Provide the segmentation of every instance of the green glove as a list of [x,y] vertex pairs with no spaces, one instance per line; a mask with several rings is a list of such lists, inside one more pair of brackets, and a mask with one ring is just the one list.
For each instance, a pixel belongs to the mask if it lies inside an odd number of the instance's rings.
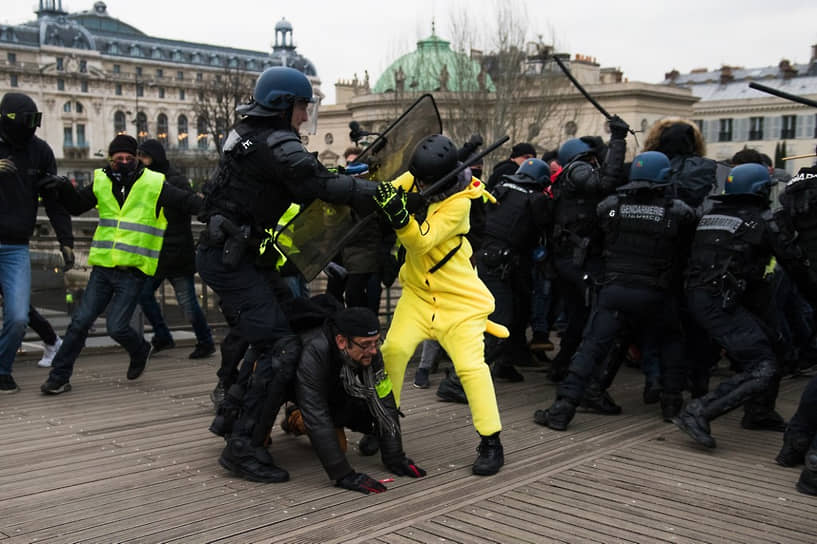
[[401,187],[397,189],[389,182],[383,182],[379,184],[373,197],[387,221],[393,229],[398,229],[402,228],[408,224],[410,217],[407,208],[407,196]]

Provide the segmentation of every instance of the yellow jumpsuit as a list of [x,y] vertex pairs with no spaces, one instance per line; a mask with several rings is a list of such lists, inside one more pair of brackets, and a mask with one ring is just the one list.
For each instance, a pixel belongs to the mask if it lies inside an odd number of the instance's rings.
[[[474,177],[465,189],[441,201],[429,204],[426,220],[421,224],[414,220],[395,232],[406,251],[406,260],[398,274],[403,289],[382,349],[385,369],[394,385],[394,394],[398,407],[407,364],[421,340],[436,339],[451,358],[468,400],[474,426],[480,435],[489,436],[501,430],[499,413],[489,367],[485,364],[483,333],[487,330],[501,336],[507,336],[507,330],[487,321],[494,308],[494,298],[479,278],[470,261],[473,250],[465,237],[470,227],[469,217],[471,200],[486,194],[481,180]],[[415,181],[410,173],[405,173],[391,183],[409,191]],[[443,266],[434,272],[429,271],[460,243],[459,248]]]

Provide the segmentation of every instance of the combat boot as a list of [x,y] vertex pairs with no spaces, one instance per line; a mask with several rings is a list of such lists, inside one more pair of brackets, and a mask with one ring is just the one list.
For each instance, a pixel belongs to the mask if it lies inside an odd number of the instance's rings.
[[555,430],[564,431],[575,415],[576,409],[576,405],[566,399],[562,398],[556,400],[552,406],[546,410],[537,410],[534,415],[534,421],[538,424],[548,427]]
[[703,414],[704,409],[704,405],[699,399],[695,399],[687,404],[680,412],[677,417],[672,418],[672,422],[691,437],[697,442],[702,445],[709,448],[715,448],[716,444],[715,439],[711,436],[709,422]]
[[478,456],[472,467],[472,474],[488,476],[496,474],[504,464],[504,450],[499,438],[499,432],[489,436],[481,436],[481,441],[477,448]]
[[496,362],[492,365],[491,372],[492,377],[495,379],[505,380],[511,382],[519,382],[524,381],[524,377],[512,364]]
[[672,422],[674,418],[678,416],[683,405],[683,396],[679,393],[667,393],[662,391],[660,395],[661,411],[663,420],[668,423]]
[[811,449],[813,450],[808,451],[805,457],[805,466],[796,485],[797,490],[802,493],[810,495],[817,495],[817,450]]
[[617,405],[607,391],[602,391],[597,382],[592,382],[585,391],[584,395],[579,406],[585,411],[607,415],[619,415],[622,411],[621,406]]
[[744,429],[751,430],[765,430],[779,432],[785,431],[787,424],[783,417],[773,409],[760,411],[748,410],[745,412],[740,424]]
[[774,460],[780,465],[786,467],[793,467],[804,463],[805,454],[808,450],[810,442],[809,434],[792,432],[787,430],[784,436],[783,446]]
[[253,446],[248,438],[242,437],[231,437],[221,454],[219,461],[220,465],[234,474],[250,481],[265,483],[278,483],[288,481],[290,476],[287,471],[275,465],[270,453],[263,446]]

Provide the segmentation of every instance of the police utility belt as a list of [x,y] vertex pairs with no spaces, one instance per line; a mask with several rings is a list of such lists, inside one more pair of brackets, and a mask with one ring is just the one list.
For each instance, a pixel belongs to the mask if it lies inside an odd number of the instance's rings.
[[214,215],[209,218],[206,229],[201,232],[199,243],[211,247],[222,247],[222,263],[229,268],[237,268],[248,248],[252,246],[250,234],[251,230],[249,225],[237,225],[223,215]]

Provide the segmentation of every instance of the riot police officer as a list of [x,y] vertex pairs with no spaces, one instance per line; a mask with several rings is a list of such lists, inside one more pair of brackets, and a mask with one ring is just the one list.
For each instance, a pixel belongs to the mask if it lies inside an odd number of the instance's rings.
[[491,364],[493,377],[519,382],[524,378],[513,366],[514,357],[522,357],[527,351],[525,332],[529,315],[531,288],[532,251],[538,245],[540,234],[544,229],[549,198],[543,191],[549,182],[550,168],[544,161],[533,158],[524,161],[513,175],[502,176],[494,188],[493,193],[499,205],[489,205],[486,210],[486,220],[482,247],[476,253],[477,269],[480,277],[494,296],[495,306],[491,319],[509,328],[511,336],[507,339],[500,339],[486,334],[486,361]]
[[568,326],[562,336],[559,354],[553,359],[550,378],[554,381],[559,381],[564,377],[571,358],[581,339],[581,333],[589,313],[586,277],[598,277],[601,272],[601,232],[598,227],[595,207],[621,183],[628,125],[617,116],[610,121],[611,137],[605,161],[601,166],[592,148],[582,139],[570,139],[559,148],[558,159],[563,168],[553,184],[553,224],[549,239],[552,263],[558,277],[557,284],[564,298],[566,311],[568,315]]
[[773,256],[798,285],[803,293],[812,303],[816,300],[817,284],[806,257],[796,243],[793,232],[781,227],[781,222],[773,216],[769,208],[770,177],[767,167],[757,164],[742,164],[731,170],[725,184],[725,194],[712,197],[713,207],[700,221],[696,230],[687,271],[687,296],[689,308],[695,318],[718,344],[722,346],[741,370],[719,384],[716,389],[688,403],[673,422],[700,444],[713,449],[717,444],[710,433],[710,421],[745,403],[744,428],[766,421],[765,427],[782,423],[782,418],[773,410],[781,377],[774,343],[777,336],[769,303],[770,282],[766,280],[767,266]]
[[603,234],[604,277],[602,285],[583,334],[583,339],[571,362],[567,376],[558,387],[556,401],[548,410],[537,410],[534,417],[537,423],[558,430],[565,430],[585,392],[586,385],[594,369],[603,364],[604,357],[626,322],[662,347],[663,385],[662,402],[676,411],[680,409],[685,376],[681,353],[681,337],[677,311],[678,306],[671,289],[683,266],[678,262],[679,248],[688,239],[696,218],[694,211],[682,201],[668,196],[666,178],[670,168],[670,161],[663,153],[652,151],[636,156],[632,164],[629,183],[618,188],[616,194],[610,196],[599,204],[597,211]]
[[306,203],[316,198],[335,203],[370,202],[375,184],[328,172],[301,143],[298,129],[308,118],[307,107],[313,100],[312,86],[304,74],[289,67],[270,67],[257,78],[251,102],[236,109],[243,117],[230,131],[223,145],[223,155],[216,173],[205,189],[205,203],[201,218],[207,225],[197,250],[197,267],[202,279],[218,294],[226,319],[240,335],[251,344],[259,357],[246,387],[235,383],[227,393],[224,403],[238,407],[237,419],[221,430],[231,433],[219,460],[220,464],[237,475],[259,482],[279,482],[288,480],[289,473],[275,465],[264,444],[293,377],[300,352],[299,338],[291,331],[267,276],[273,271],[260,269],[256,264],[258,248],[267,228],[273,227],[292,202]]

